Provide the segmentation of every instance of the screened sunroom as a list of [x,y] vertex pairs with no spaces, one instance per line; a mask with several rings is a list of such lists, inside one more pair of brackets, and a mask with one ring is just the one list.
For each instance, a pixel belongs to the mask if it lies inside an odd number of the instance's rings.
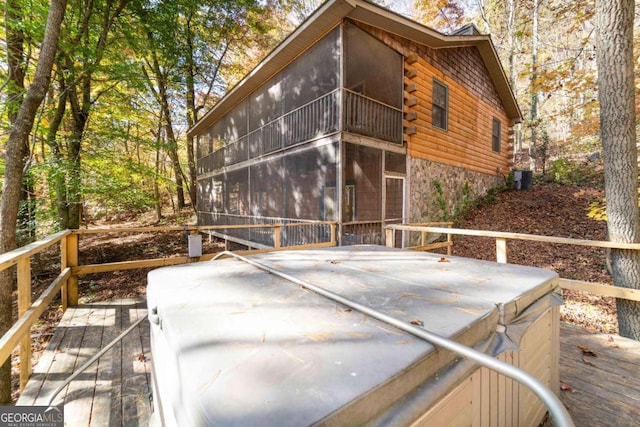
[[[406,150],[403,146],[403,56],[353,24],[346,21],[326,34],[273,76],[250,92],[198,136],[198,220],[201,225],[236,225],[324,221],[338,221],[338,238],[341,244],[384,243],[383,223],[399,221],[403,218],[406,165]],[[282,235],[282,245],[314,243],[328,238],[329,226],[319,225],[292,228]],[[275,246],[271,230],[229,228],[220,233],[233,240],[253,246]]]

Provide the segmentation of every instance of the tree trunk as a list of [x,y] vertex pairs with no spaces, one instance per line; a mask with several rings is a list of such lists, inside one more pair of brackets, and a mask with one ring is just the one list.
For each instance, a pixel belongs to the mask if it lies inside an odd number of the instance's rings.
[[[24,54],[25,37],[21,24],[23,12],[20,2],[15,0],[8,0],[6,5],[7,63],[8,68],[7,89],[7,114],[10,125],[14,125],[24,96],[25,89],[24,85],[26,64]],[[33,191],[33,180],[27,171],[23,184],[21,195],[21,209],[19,207],[17,225],[18,231],[17,244],[30,242],[35,235],[34,224],[34,213],[35,199]],[[24,154],[25,158],[29,155],[28,151]]]
[[[640,228],[638,222],[638,175],[635,120],[635,112],[633,46],[634,0],[599,0],[597,4],[597,49],[598,87],[600,107],[600,121],[605,173],[605,185],[608,232],[611,241],[635,243],[640,242]],[[611,265],[614,284],[621,287],[640,289],[640,251],[622,250],[611,250]],[[640,302],[618,299],[617,306],[620,335],[640,341]]]
[[177,206],[178,210],[182,210],[186,206],[184,194],[183,175],[180,163],[177,149],[178,145],[173,131],[172,122],[168,115],[170,112],[168,108],[168,103],[167,101],[165,113],[166,119],[165,131],[167,138],[167,153],[171,161],[174,172],[177,201]]
[[[516,0],[508,0],[508,16],[507,27],[509,43],[508,54],[509,82],[515,97],[517,98],[517,74],[515,58],[516,50],[516,34],[515,21],[517,2]],[[513,127],[514,136],[513,143],[513,161],[522,149],[521,126],[522,125],[518,124]]]
[[[51,0],[45,33],[41,48],[37,66],[33,81],[20,105],[15,122],[10,130],[9,137],[6,143],[5,171],[0,208],[0,254],[15,249],[16,243],[16,224],[24,169],[28,147],[28,138],[38,109],[45,96],[49,84],[51,73],[59,38],[60,30],[66,7],[66,0]],[[4,335],[12,325],[12,294],[13,286],[10,273],[6,270],[0,277],[0,335]],[[0,367],[0,403],[8,403],[11,399],[11,390],[10,359]]]
[[[67,77],[66,82],[66,93],[71,112],[72,126],[67,142],[65,187],[66,193],[58,194],[59,221],[63,228],[76,229],[80,227],[82,212],[82,191],[81,162],[82,142],[92,107],[96,99],[92,99],[92,89],[94,73],[100,66],[108,46],[110,31],[130,0],[107,0],[102,6],[90,1],[77,3],[72,6],[82,9],[80,21],[74,24],[77,29],[75,37],[66,44],[68,51],[60,51],[63,60],[58,63]],[[93,25],[94,21],[100,25]]]
[[74,229],[78,229],[80,225],[81,221],[82,193],[81,172],[81,144],[88,117],[88,114],[82,113],[78,116],[74,114],[74,122],[70,138],[68,142],[68,175],[67,192],[68,222],[65,228]]
[[10,124],[13,125],[17,118],[18,112],[24,96],[25,87],[24,86],[25,72],[24,43],[25,39],[21,27],[20,23],[23,19],[22,15],[23,11],[19,0],[8,0],[6,3],[6,31],[8,80],[7,89],[7,114]]
[[66,176],[66,166],[57,140],[58,132],[63,120],[66,109],[67,95],[67,88],[61,71],[59,74],[60,90],[59,96],[56,107],[49,119],[46,142],[50,149],[53,162],[53,166],[48,174],[49,180],[49,184],[53,189],[56,199],[56,206],[58,214],[58,223],[61,228],[65,228],[69,221],[68,216]]
[[[161,69],[156,50],[152,49],[152,68],[156,79],[157,89],[156,96],[161,108],[161,114],[164,118],[167,153],[171,161],[174,172],[176,193],[178,201],[178,210],[182,210],[185,206],[184,190],[183,183],[183,173],[180,165],[178,153],[178,143],[173,129],[166,76]],[[149,32],[148,37],[150,41],[154,40],[152,36]]]
[[157,130],[155,134],[156,139],[155,152],[155,161],[153,181],[153,186],[155,202],[155,208],[157,221],[159,222],[163,219],[162,212],[162,203],[159,185],[160,169],[161,164],[160,160],[162,132],[163,118],[162,111],[158,121],[158,126]]
[[537,68],[538,46],[538,26],[539,0],[533,0],[531,48],[531,69],[530,86],[531,94],[530,117],[530,143],[529,147],[531,170],[536,171],[537,148],[538,142],[537,134],[538,108]]
[[[187,127],[191,128],[197,120],[197,111],[195,103],[195,68],[194,61],[193,34],[191,30],[191,20],[189,19],[186,26],[187,34],[186,77],[186,82],[187,122]],[[188,185],[189,193],[192,208],[196,213],[196,185],[197,177],[195,151],[194,147],[195,143],[194,139],[192,135],[187,135],[187,152],[189,179]]]

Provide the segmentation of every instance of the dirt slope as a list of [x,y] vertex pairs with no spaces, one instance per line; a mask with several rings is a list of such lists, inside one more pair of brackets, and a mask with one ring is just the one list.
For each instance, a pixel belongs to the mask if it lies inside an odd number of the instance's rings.
[[[497,194],[495,203],[485,204],[474,210],[468,217],[457,224],[460,228],[501,231],[594,240],[606,240],[606,222],[591,219],[587,215],[591,203],[603,197],[604,192],[597,182],[590,182],[579,186],[566,186],[555,184],[537,184],[529,191],[508,191]],[[520,241],[508,241],[508,261],[512,263],[554,269],[562,278],[582,280],[611,284],[611,277],[606,268],[606,255],[604,249]],[[571,291],[564,291],[565,303],[561,310],[562,320],[577,324],[591,330],[617,334],[617,321],[615,315],[615,301],[611,298],[603,298]],[[495,241],[492,239],[465,237],[454,240],[453,253],[457,255],[490,260],[495,260]]]

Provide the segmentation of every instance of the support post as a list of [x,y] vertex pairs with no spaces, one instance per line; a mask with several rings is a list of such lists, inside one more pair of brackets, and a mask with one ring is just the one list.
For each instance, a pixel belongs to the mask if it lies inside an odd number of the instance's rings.
[[[452,238],[452,234],[448,233],[447,236],[447,255],[450,256],[452,255],[452,243],[453,245]],[[452,228],[452,224],[450,223],[448,226],[449,230],[450,229]]]
[[336,225],[337,224],[333,223],[331,224],[330,225],[330,241],[336,245],[337,246],[338,244],[336,240]]
[[[18,306],[18,316],[20,317],[30,308],[32,303],[31,296],[31,278],[30,257],[25,257],[18,262],[17,267]],[[29,328],[20,341],[19,351],[20,363],[20,391],[24,390],[32,371],[31,358],[32,354],[30,328]]]
[[496,238],[496,259],[498,263],[507,263],[507,240],[503,238]]
[[390,228],[386,228],[385,231],[385,242],[387,247],[389,247],[393,248],[395,243],[394,240],[394,229]]
[[281,240],[282,226],[278,225],[274,226],[274,248],[280,248],[281,246]]
[[[66,243],[67,265],[69,267],[78,267],[78,234],[72,233],[66,237],[67,241]],[[67,284],[67,306],[77,306],[79,297],[78,292],[78,276],[73,274],[69,278]]]
[[[67,238],[63,238],[60,242],[61,271],[63,271],[68,267],[67,250],[68,250],[67,245]],[[68,304],[67,305],[68,299],[68,280],[62,284],[60,291],[61,295],[61,300],[63,312],[65,312],[67,308]]]

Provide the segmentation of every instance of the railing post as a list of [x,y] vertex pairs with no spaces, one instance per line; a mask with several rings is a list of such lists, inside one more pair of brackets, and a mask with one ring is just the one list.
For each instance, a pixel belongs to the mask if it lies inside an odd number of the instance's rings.
[[507,240],[504,238],[496,238],[496,261],[499,263],[507,263]]
[[[18,262],[17,267],[18,306],[18,314],[20,318],[32,305],[31,297],[31,278],[30,257],[25,257]],[[22,338],[19,345],[20,350],[19,354],[20,358],[20,390],[22,391],[26,385],[31,374],[32,369],[31,362],[31,334],[30,336],[31,327],[28,331]]]
[[[68,243],[68,237],[66,237],[61,239],[60,244],[61,269],[61,271],[68,267],[68,260],[67,256],[68,246],[67,241]],[[68,281],[65,281],[62,285],[60,290],[61,296],[61,300],[63,311],[66,311],[68,304],[67,305],[68,299]]]
[[[67,267],[74,267],[78,266],[78,234],[72,232],[72,233],[67,236],[66,249]],[[69,278],[67,284],[67,297],[66,301],[68,306],[74,306],[78,305],[78,276],[73,274]]]
[[336,245],[337,247],[336,234],[336,225],[335,223],[331,223],[330,226],[330,241]]
[[278,225],[277,225],[275,226],[274,227],[274,237],[273,235],[274,241],[274,248],[280,248],[281,246],[281,240],[282,226]]
[[392,228],[387,227],[386,229],[385,227],[385,243],[387,247],[389,247],[393,248],[395,245],[394,233],[394,229]]
[[421,231],[421,235],[420,246],[425,246],[426,244],[426,239],[427,233],[425,231]]
[[[452,238],[452,234],[448,233],[447,236],[447,255],[450,256],[452,255],[452,244],[453,246]],[[452,224],[450,223],[448,226],[449,230],[450,229],[452,228]]]

